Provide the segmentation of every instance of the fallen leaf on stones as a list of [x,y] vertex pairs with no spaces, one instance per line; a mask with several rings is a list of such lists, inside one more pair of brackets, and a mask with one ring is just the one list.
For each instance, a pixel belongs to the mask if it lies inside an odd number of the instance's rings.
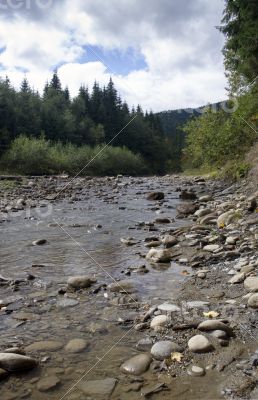
[[208,312],[203,312],[203,315],[208,318],[215,318],[219,316],[221,314],[218,312],[214,311],[210,311]]
[[183,354],[178,352],[175,352],[171,354],[171,360],[174,361],[181,362],[183,357]]

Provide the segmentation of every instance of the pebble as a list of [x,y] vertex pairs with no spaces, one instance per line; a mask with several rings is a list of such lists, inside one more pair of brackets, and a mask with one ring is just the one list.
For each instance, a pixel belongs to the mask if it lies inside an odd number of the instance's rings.
[[166,248],[168,248],[172,247],[178,243],[178,239],[174,236],[171,235],[167,235],[162,238],[162,242]]
[[142,339],[138,342],[136,346],[137,350],[142,351],[149,351],[153,345],[153,342],[151,338],[146,338]]
[[193,366],[188,370],[188,374],[192,376],[199,377],[204,376],[205,374],[205,370],[201,367],[197,366]]
[[241,283],[245,280],[246,274],[243,272],[239,272],[241,273],[238,273],[231,278],[228,282],[228,283],[233,284]]
[[203,247],[204,252],[205,251],[212,252],[217,251],[220,247],[220,245],[216,244],[209,244],[211,245],[207,245]]
[[115,292],[130,293],[133,291],[133,282],[129,280],[122,280],[113,283],[108,286],[108,288],[111,292]]
[[47,377],[40,380],[37,384],[37,389],[41,392],[46,392],[51,390],[57,387],[60,383],[60,379],[57,377],[53,375],[54,376]]
[[248,305],[252,308],[258,309],[258,293],[254,293],[256,294],[252,294],[249,298],[248,301]]
[[188,342],[188,346],[190,351],[197,353],[205,353],[210,351],[213,350],[213,347],[210,342],[205,336],[201,335],[194,335]]
[[148,253],[146,256],[146,260],[156,263],[167,263],[171,261],[172,257],[172,255],[170,251],[166,249],[156,249],[152,248]]
[[88,343],[83,339],[71,339],[73,340],[69,341],[65,347],[65,350],[68,352],[73,353],[77,353],[82,351],[87,347]]
[[67,298],[65,298],[57,302],[57,304],[56,304],[58,308],[65,308],[77,306],[79,303],[79,301],[75,299]]
[[39,239],[35,241],[34,240],[32,244],[35,246],[40,245],[44,245],[48,242],[47,241],[46,239]]
[[150,355],[148,354],[140,354],[131,358],[121,365],[120,370],[125,373],[128,374],[136,375],[140,375],[148,370],[152,360]]
[[155,317],[154,317],[151,322],[150,327],[153,329],[157,327],[163,326],[167,326],[171,321],[169,317],[165,315],[160,315]]
[[155,343],[151,349],[151,355],[157,360],[163,361],[166,358],[170,357],[172,352],[180,352],[182,351],[181,347],[177,344],[171,341],[160,341],[156,343]]
[[226,332],[222,330],[215,330],[211,332],[211,336],[212,336],[218,339],[227,339],[228,336]]
[[97,282],[98,281],[94,278],[87,276],[77,276],[73,277],[70,277],[67,281],[68,288],[75,289],[82,289],[90,287],[92,284]]
[[244,282],[244,287],[248,290],[252,291],[253,292],[258,292],[258,276],[253,276],[255,277],[247,277]]
[[165,312],[169,314],[176,312],[180,312],[181,311],[180,307],[177,306],[177,305],[166,303],[159,305],[158,308],[161,312]]
[[1,368],[9,372],[21,372],[35,368],[38,364],[38,362],[34,359],[25,356],[12,353],[0,353],[0,368]]

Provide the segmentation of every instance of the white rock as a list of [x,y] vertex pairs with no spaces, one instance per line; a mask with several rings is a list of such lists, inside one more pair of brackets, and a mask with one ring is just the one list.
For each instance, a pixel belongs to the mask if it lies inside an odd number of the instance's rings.
[[205,336],[201,335],[195,335],[195,336],[191,338],[188,342],[188,346],[190,351],[197,353],[205,353],[210,351],[213,350],[213,347],[210,342]]
[[249,290],[253,292],[258,292],[258,276],[255,276],[251,277],[247,277],[244,282],[244,287]]
[[243,272],[236,274],[228,281],[228,283],[233,284],[242,283],[245,279],[246,274]]
[[209,244],[211,245],[207,245],[203,247],[204,252],[205,251],[212,252],[219,250],[220,246],[221,245],[215,244]]
[[248,300],[248,305],[253,308],[258,309],[258,293],[254,293],[256,294],[252,294]]
[[155,317],[154,317],[151,322],[150,327],[153,329],[157,327],[163,326],[167,326],[171,321],[169,317],[165,315],[160,315]]
[[171,261],[172,257],[171,251],[166,249],[156,249],[152,248],[148,253],[146,256],[146,260],[156,263],[167,263]]
[[165,312],[169,314],[175,312],[179,312],[181,311],[180,307],[177,306],[177,305],[166,303],[159,305],[158,308],[160,311]]
[[235,210],[230,210],[220,215],[217,220],[217,226],[220,228],[224,227],[228,225],[233,221],[235,213]]
[[188,372],[189,375],[197,377],[204,376],[205,374],[205,370],[202,368],[198,366],[192,366]]

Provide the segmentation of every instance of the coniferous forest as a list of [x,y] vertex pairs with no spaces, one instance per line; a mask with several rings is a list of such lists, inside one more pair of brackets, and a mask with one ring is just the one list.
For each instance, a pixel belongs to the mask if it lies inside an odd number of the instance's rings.
[[[167,169],[169,157],[169,139],[164,135],[159,116],[151,112],[144,113],[140,105],[130,110],[127,103],[121,99],[111,78],[107,86],[103,88],[95,81],[91,93],[86,86],[81,86],[77,97],[71,98],[68,87],[63,88],[56,70],[51,81],[46,84],[42,95],[32,89],[27,79],[24,79],[18,92],[7,77],[0,80],[0,114],[0,141],[2,160],[2,168],[13,170],[17,169],[25,173],[43,173],[67,171],[74,172],[87,163],[89,158],[99,151],[104,145],[110,145],[110,156],[117,165],[110,169],[92,170],[93,174],[119,172],[125,159],[132,161],[124,167],[128,169],[128,173],[163,173]],[[35,159],[42,158],[40,165],[30,163],[35,152]],[[87,153],[87,157],[82,155],[80,163],[78,159],[78,153]],[[50,161],[50,152],[52,156]]]

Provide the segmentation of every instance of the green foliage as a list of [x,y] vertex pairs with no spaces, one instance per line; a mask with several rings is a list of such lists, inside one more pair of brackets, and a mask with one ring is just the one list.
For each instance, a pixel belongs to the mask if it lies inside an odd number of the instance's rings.
[[[255,97],[252,91],[238,98],[238,102],[237,109],[233,112],[227,112],[222,109],[215,113],[211,111],[205,112],[201,117],[195,118],[188,122],[184,128],[187,135],[186,143],[185,156],[190,166],[195,167],[206,166],[212,168],[220,168],[232,159],[238,166],[241,162],[245,154],[257,138],[255,123],[255,116],[258,101],[256,95]],[[231,109],[229,100],[228,111]]]
[[76,174],[80,172],[83,175],[113,175],[121,173],[124,174],[137,175],[146,174],[148,170],[142,159],[139,155],[133,153],[124,147],[123,148],[99,145],[95,147],[86,146],[86,145],[78,147],[72,144],[62,144],[61,142],[53,143],[43,137],[37,138],[29,138],[25,136],[18,136],[12,143],[9,149],[1,159],[0,167],[8,171],[34,175],[50,174],[66,172],[72,174]]
[[258,5],[257,0],[226,0],[226,4],[224,12],[224,16],[222,20],[222,24],[219,28],[221,32],[223,32],[226,37],[226,42],[223,50],[225,65],[228,75],[231,91],[231,92],[236,93],[250,85],[257,76],[258,68],[258,28]]

